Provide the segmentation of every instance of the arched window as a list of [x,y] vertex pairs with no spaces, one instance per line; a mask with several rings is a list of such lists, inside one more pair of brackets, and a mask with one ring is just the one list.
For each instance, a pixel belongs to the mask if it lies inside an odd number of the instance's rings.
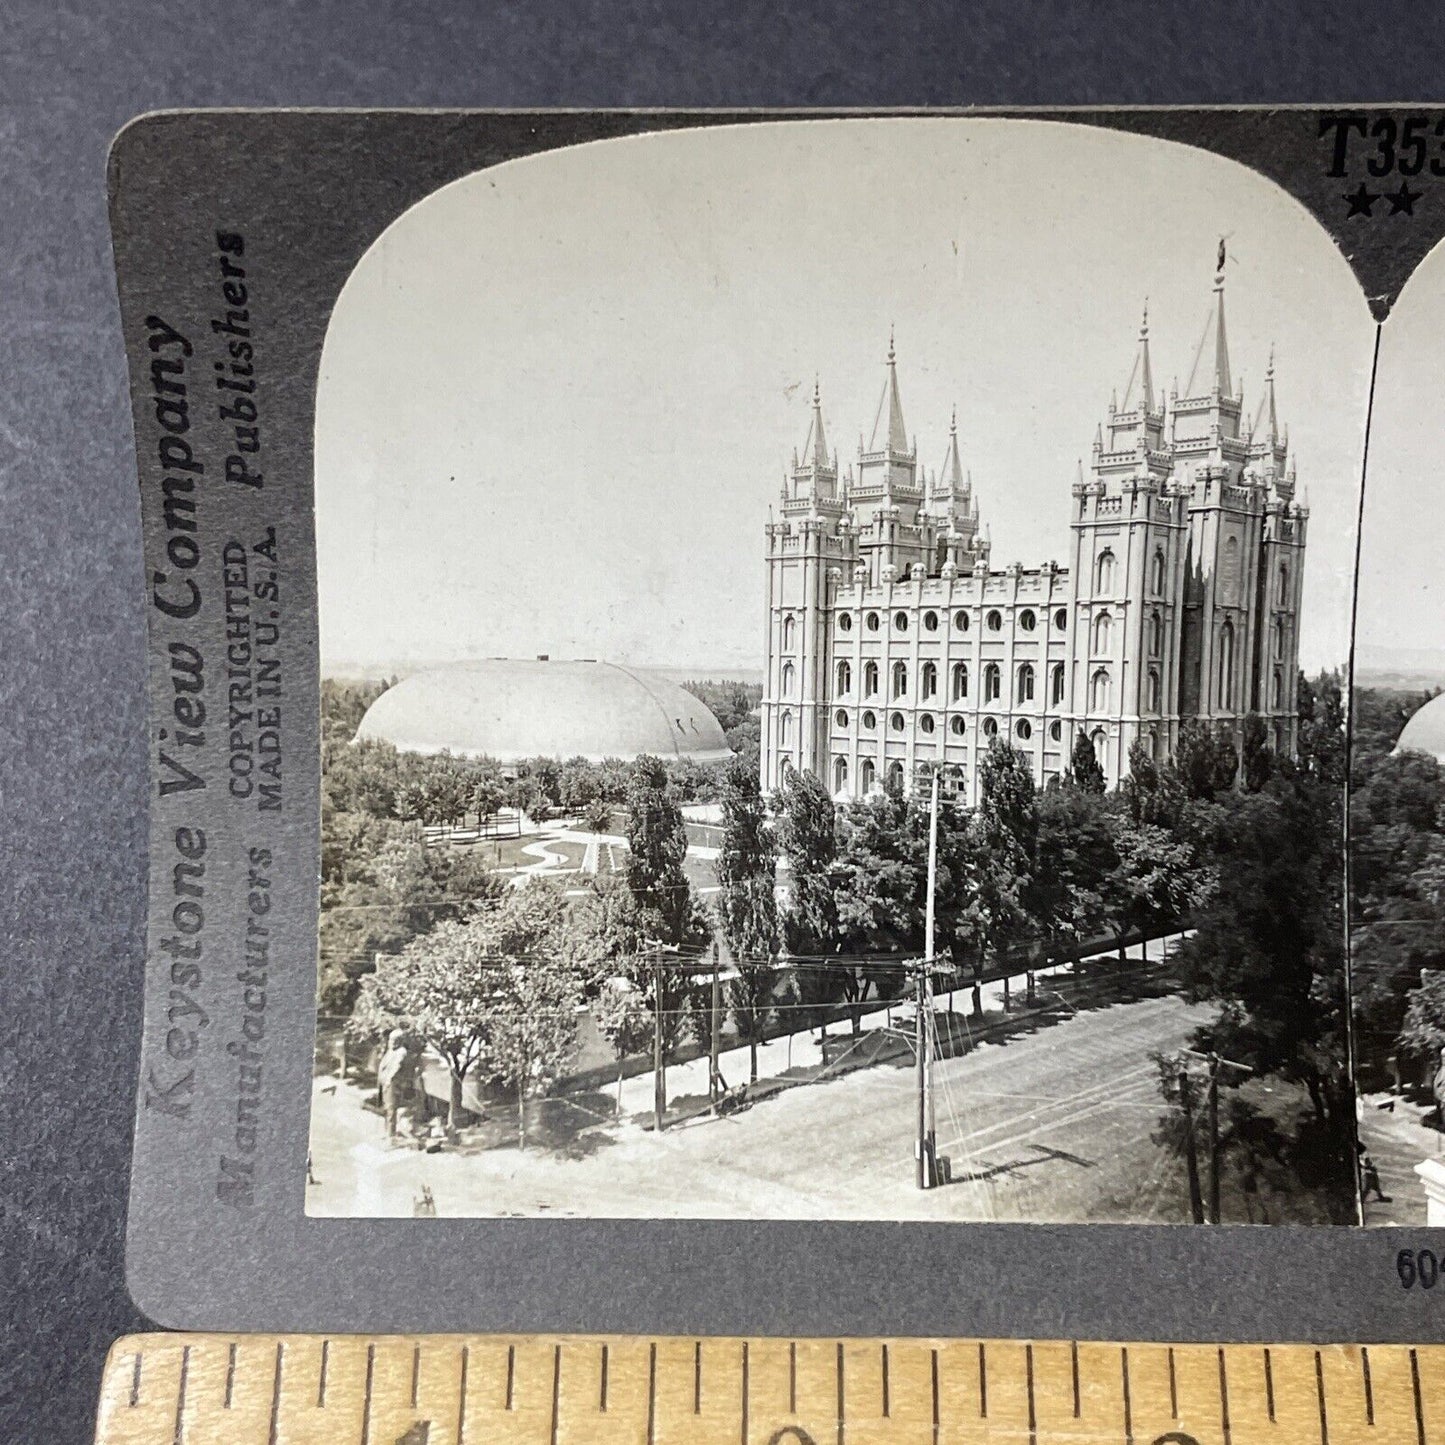
[[956,737],[964,737],[966,727],[965,720],[962,716],[954,716],[950,722],[950,732]]
[[1234,704],[1234,644],[1235,638],[1232,620],[1226,619],[1220,631],[1219,643],[1218,694],[1223,707],[1232,708]]
[[919,720],[919,728],[922,733],[930,735],[934,733],[936,725],[934,717],[930,714],[923,714]]
[[888,764],[887,773],[887,787],[889,792],[897,794],[902,792],[903,786],[904,771],[902,761],[895,759]]
[[926,700],[936,696],[938,683],[937,666],[931,660],[922,664],[920,677],[921,685],[921,697]]
[[1149,655],[1156,657],[1161,655],[1163,640],[1163,624],[1161,614],[1156,610],[1150,614],[1148,634],[1149,638]]
[[1001,670],[999,664],[990,662],[984,667],[984,703],[997,701],[1001,693]]
[[870,611],[866,616],[865,620],[867,629],[871,632],[875,632],[879,630],[880,624],[879,614],[875,611]]
[[1060,704],[1064,701],[1065,689],[1065,665],[1060,662],[1052,665],[1050,672],[1050,702],[1055,705]]
[[932,632],[937,631],[939,624],[939,620],[937,612],[931,610],[924,613],[923,621],[925,630]]
[[1095,570],[1095,595],[1112,595],[1114,583],[1115,559],[1112,550],[1106,548],[1097,558]]
[[871,660],[865,663],[863,673],[863,688],[865,696],[875,696],[879,689],[879,668],[877,662]]
[[1156,712],[1160,710],[1161,681],[1159,670],[1150,667],[1147,677],[1145,706],[1148,711]]
[[836,673],[836,692],[840,695],[846,695],[852,691],[852,670],[850,661],[844,659],[837,662]]
[[838,756],[834,758],[833,769],[833,786],[835,794],[847,790],[849,770],[847,757]]
[[1053,624],[1056,631],[1062,632],[1066,631],[1068,623],[1068,613],[1067,609],[1062,607],[1055,610],[1053,617]]
[[1151,572],[1151,590],[1156,595],[1162,595],[1165,589],[1165,577],[1166,563],[1163,548],[1157,548],[1153,556]]
[[898,661],[893,664],[892,673],[892,697],[899,698],[906,694],[908,687],[908,674],[906,662]]
[[909,621],[908,613],[901,609],[895,612],[893,621],[895,629],[900,632],[904,632],[908,631]]
[[1062,740],[1062,721],[1056,720],[1049,725],[1049,737],[1051,741],[1057,743]]
[[865,710],[861,715],[861,725],[866,730],[871,730],[875,728],[877,719],[875,713],[871,710]]
[[1272,654],[1275,659],[1282,659],[1284,655],[1284,627],[1281,619],[1276,618],[1272,625]]
[[1032,664],[1024,663],[1017,668],[1015,700],[1020,705],[1034,700],[1035,690],[1035,670]]
[[1015,734],[1021,741],[1027,741],[1031,739],[1032,735],[1032,726],[1028,719],[1019,719],[1015,725]]
[[793,691],[795,679],[795,670],[792,662],[784,662],[781,672],[781,691],[784,696],[791,696]]
[[1092,649],[1095,654],[1107,653],[1110,649],[1112,633],[1112,618],[1108,612],[1102,612],[1094,619],[1092,631]]
[[851,632],[853,622],[851,614],[847,612],[843,612],[838,615],[837,622],[837,627],[840,632],[845,633]]
[[790,614],[783,618],[782,629],[782,646],[784,650],[790,650],[794,647],[795,635],[795,620]]
[[866,796],[872,792],[876,784],[876,768],[872,759],[864,759],[860,766],[860,779],[863,795]]
[[1283,672],[1279,669],[1275,669],[1272,676],[1271,693],[1271,706],[1276,709],[1282,707],[1283,695]]
[[895,711],[890,715],[889,724],[891,730],[898,733],[902,733],[905,729],[906,725],[906,721],[903,713]]
[[1036,614],[1030,609],[1025,609],[1019,613],[1018,619],[1019,627],[1023,632],[1030,633],[1036,629]]
[[780,716],[780,736],[782,745],[786,747],[792,743],[793,717],[791,711],[785,710]]
[[849,715],[846,710],[840,709],[835,714],[835,725],[840,729],[846,729],[849,724]]
[[952,668],[951,697],[955,702],[968,697],[969,673],[966,663],[959,662],[954,664]]
[[1091,710],[1097,712],[1108,712],[1110,701],[1110,676],[1107,669],[1099,668],[1092,675],[1090,688]]
[[991,739],[997,737],[999,730],[998,720],[993,717],[987,717],[983,724],[983,731],[985,736]]
[[987,629],[992,632],[997,632],[1001,630],[1002,626],[1002,616],[1001,612],[995,609],[988,612],[985,619]]
[[964,632],[968,631],[970,624],[970,619],[967,611],[960,609],[954,613],[954,627],[960,632]]
[[1096,759],[1102,764],[1107,743],[1107,732],[1102,728],[1097,728],[1089,735]]
[[1222,596],[1225,602],[1236,605],[1239,601],[1240,549],[1238,538],[1230,535],[1225,542],[1221,567]]
[[1287,607],[1290,601],[1289,592],[1289,568],[1287,563],[1282,563],[1279,569],[1277,595],[1277,606]]

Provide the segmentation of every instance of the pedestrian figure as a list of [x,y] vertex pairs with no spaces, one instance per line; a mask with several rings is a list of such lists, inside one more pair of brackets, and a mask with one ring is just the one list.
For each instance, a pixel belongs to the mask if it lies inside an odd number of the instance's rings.
[[1372,1191],[1378,1202],[1387,1203],[1392,1202],[1392,1196],[1387,1196],[1383,1192],[1377,1167],[1363,1145],[1357,1144],[1361,1179],[1361,1202],[1369,1202]]
[[403,1030],[393,1030],[388,1037],[388,1046],[379,1066],[378,1075],[387,1140],[394,1143],[398,1135],[401,1109],[411,1110],[418,1084],[418,1060],[409,1047]]

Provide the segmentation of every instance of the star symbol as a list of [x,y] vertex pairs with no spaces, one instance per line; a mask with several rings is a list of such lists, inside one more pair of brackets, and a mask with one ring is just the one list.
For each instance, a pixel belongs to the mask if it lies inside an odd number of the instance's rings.
[[1396,193],[1387,193],[1385,198],[1390,202],[1390,215],[1402,213],[1413,216],[1413,209],[1415,201],[1421,198],[1423,193],[1412,191],[1408,185],[1408,181],[1402,180],[1400,188]]
[[1373,203],[1380,198],[1379,193],[1370,191],[1362,181],[1354,193],[1346,193],[1343,198],[1348,202],[1349,207],[1347,219],[1352,218],[1358,215],[1371,216]]

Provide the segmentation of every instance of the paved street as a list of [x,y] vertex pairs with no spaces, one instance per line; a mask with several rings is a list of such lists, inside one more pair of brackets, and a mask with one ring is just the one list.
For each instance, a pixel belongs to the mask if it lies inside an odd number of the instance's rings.
[[358,1088],[318,1079],[314,1101],[313,1154],[318,1184],[308,1190],[308,1209],[317,1214],[409,1215],[423,1184],[430,1188],[440,1215],[573,1215],[780,1218],[1073,1220],[1178,1219],[1184,1213],[1172,1164],[1149,1139],[1162,1110],[1149,1052],[1177,1048],[1209,1011],[1168,996],[1092,1010],[936,1064],[938,1148],[951,1159],[955,1183],[925,1194],[913,1187],[916,1104],[911,1062],[873,1066],[823,1083],[799,1085],[727,1119],[698,1119],[657,1136],[635,1122],[589,1130],[566,1155],[539,1149],[427,1154],[381,1147],[379,1118],[362,1110]]

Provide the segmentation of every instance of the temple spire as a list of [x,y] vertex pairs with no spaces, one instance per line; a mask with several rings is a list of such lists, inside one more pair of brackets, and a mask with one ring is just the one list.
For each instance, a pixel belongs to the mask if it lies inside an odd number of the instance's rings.
[[1274,376],[1274,348],[1271,346],[1263,393],[1253,429],[1253,439],[1257,441],[1267,441],[1270,446],[1275,446],[1279,439],[1275,397]]
[[802,466],[810,468],[827,468],[829,460],[821,410],[819,379],[815,378],[812,413],[809,430],[802,457]]
[[1214,302],[1196,353],[1184,396],[1190,399],[1218,392],[1221,396],[1233,396],[1228,352],[1224,300],[1224,269],[1225,247],[1221,240],[1214,284]]
[[1147,414],[1154,412],[1154,387],[1149,346],[1148,302],[1146,297],[1144,304],[1137,354],[1124,395],[1121,411],[1129,413],[1137,410]]
[[944,490],[957,490],[965,484],[957,436],[957,415],[955,406],[951,419],[948,452],[943,466],[941,478]]
[[899,455],[908,455],[908,441],[903,416],[897,378],[893,327],[890,327],[889,346],[887,360],[888,374],[880,401],[869,446],[870,451],[887,450]]

